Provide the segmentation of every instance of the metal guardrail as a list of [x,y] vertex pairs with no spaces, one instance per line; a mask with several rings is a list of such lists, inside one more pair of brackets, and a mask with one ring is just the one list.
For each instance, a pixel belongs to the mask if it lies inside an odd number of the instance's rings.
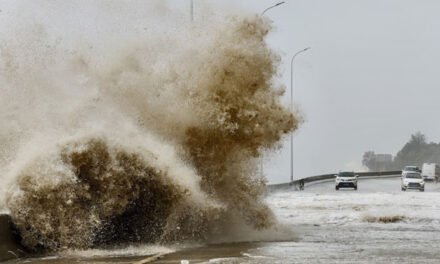
[[[267,189],[270,193],[271,192],[279,190],[290,189],[299,190],[299,185],[302,180],[304,184],[309,183],[327,180],[334,179],[337,173],[333,173],[331,174],[326,174],[314,176],[307,177],[298,179],[292,182],[287,183],[273,184],[267,185]],[[401,171],[381,171],[379,172],[361,172],[355,173],[359,178],[363,178],[378,177],[376,178],[384,177],[388,177],[401,174]]]

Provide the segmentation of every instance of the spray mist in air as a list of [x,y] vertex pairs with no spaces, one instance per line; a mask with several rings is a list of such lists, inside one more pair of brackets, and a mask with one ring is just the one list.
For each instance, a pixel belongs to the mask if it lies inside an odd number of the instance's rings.
[[256,231],[273,228],[277,221],[262,199],[266,180],[257,174],[257,161],[263,150],[276,148],[283,136],[297,128],[297,118],[279,103],[280,89],[272,86],[280,58],[270,50],[264,40],[270,29],[268,21],[256,16],[230,18],[226,21],[198,27],[193,26],[187,31],[136,42],[135,38],[106,43],[99,52],[82,47],[75,49],[63,46],[63,41],[52,39],[43,27],[37,27],[15,42],[1,45],[0,85],[0,112],[1,176],[0,205],[8,209],[21,236],[23,245],[32,250],[83,249],[102,245],[137,242],[154,243],[170,243],[178,241],[214,241],[242,226]]

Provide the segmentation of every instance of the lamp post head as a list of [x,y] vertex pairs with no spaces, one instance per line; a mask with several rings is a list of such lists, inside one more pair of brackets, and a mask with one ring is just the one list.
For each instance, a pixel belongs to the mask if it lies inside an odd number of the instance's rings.
[[261,14],[262,15],[264,15],[265,12],[268,11],[268,10],[283,4],[285,3],[285,1],[281,1],[283,2],[280,2],[265,9]]

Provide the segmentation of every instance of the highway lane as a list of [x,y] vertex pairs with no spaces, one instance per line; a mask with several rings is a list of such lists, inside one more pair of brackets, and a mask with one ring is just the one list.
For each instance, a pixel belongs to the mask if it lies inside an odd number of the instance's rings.
[[426,182],[425,192],[413,191],[400,191],[400,178],[387,178],[385,179],[360,179],[358,190],[346,189],[335,190],[333,181],[307,185],[304,191],[298,192],[285,191],[272,194],[266,199],[280,221],[292,229],[298,234],[299,241],[267,244],[254,252],[271,258],[272,263],[439,263],[440,259],[440,184]]
[[[390,178],[388,177],[386,178],[359,178],[358,183],[358,192],[365,193],[384,192],[388,193],[401,192],[400,177],[394,177]],[[305,189],[306,192],[327,193],[332,193],[335,191],[334,180],[318,182],[313,182],[309,184],[306,184]],[[440,183],[437,184],[433,182],[426,182],[425,192],[440,192]],[[352,191],[352,188],[342,188],[338,191]]]

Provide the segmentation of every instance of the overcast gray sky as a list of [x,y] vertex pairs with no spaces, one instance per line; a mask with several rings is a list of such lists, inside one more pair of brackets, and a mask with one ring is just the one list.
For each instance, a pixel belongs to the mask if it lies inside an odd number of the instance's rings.
[[[421,131],[432,141],[440,141],[440,129],[437,112],[439,97],[440,71],[437,65],[440,60],[440,38],[438,32],[440,25],[440,0],[286,0],[285,4],[270,10],[265,14],[273,21],[275,28],[267,40],[271,47],[281,54],[283,61],[281,68],[282,76],[280,81],[290,88],[290,58],[296,51],[311,46],[311,50],[298,56],[295,65],[294,100],[305,116],[306,121],[294,137],[294,178],[338,171],[340,169],[361,169],[360,161],[364,151],[373,150],[377,153],[396,153],[415,131]],[[231,12],[258,13],[278,2],[266,0],[194,0],[196,23],[201,23],[211,15],[223,16]],[[157,16],[164,15],[164,5],[189,14],[189,0],[169,0],[165,1],[152,1],[150,6],[141,1],[124,1],[128,8],[120,10],[121,15],[142,17],[153,12]],[[264,170],[270,182],[288,181],[290,177],[290,151],[287,145],[279,153],[270,155],[265,162]],[[85,24],[95,16],[100,6],[91,9],[79,8],[76,1],[64,1],[64,10],[49,10],[66,20],[67,25]],[[30,5],[32,13],[39,19],[44,19],[53,1],[10,1],[2,0],[0,4],[0,14],[6,14],[18,6]],[[21,20],[26,16],[26,12],[14,10],[21,15],[13,19]],[[53,27],[62,33],[65,29],[54,23]],[[2,30],[7,30],[8,21],[4,20]],[[152,12],[144,11],[144,6],[151,8]],[[139,8],[129,7],[134,2]],[[89,0],[81,3],[93,5]],[[284,99],[286,105],[289,100],[287,95]],[[137,30],[144,30],[141,24]]]
[[[373,150],[377,153],[396,153],[408,140],[412,132],[421,131],[432,141],[440,141],[440,127],[437,122],[440,97],[440,70],[438,66],[440,59],[440,38],[438,32],[440,25],[440,1],[368,0],[289,0],[284,4],[265,13],[275,22],[276,30],[267,38],[272,47],[283,54],[283,82],[290,88],[290,60],[293,53],[310,45],[311,50],[296,57],[294,97],[306,117],[306,121],[294,137],[294,176],[299,177],[332,172],[341,169],[359,169],[364,150]],[[265,169],[271,182],[288,181],[290,152],[287,148],[265,165]],[[249,1],[239,1],[242,8],[258,12],[278,1]]]

